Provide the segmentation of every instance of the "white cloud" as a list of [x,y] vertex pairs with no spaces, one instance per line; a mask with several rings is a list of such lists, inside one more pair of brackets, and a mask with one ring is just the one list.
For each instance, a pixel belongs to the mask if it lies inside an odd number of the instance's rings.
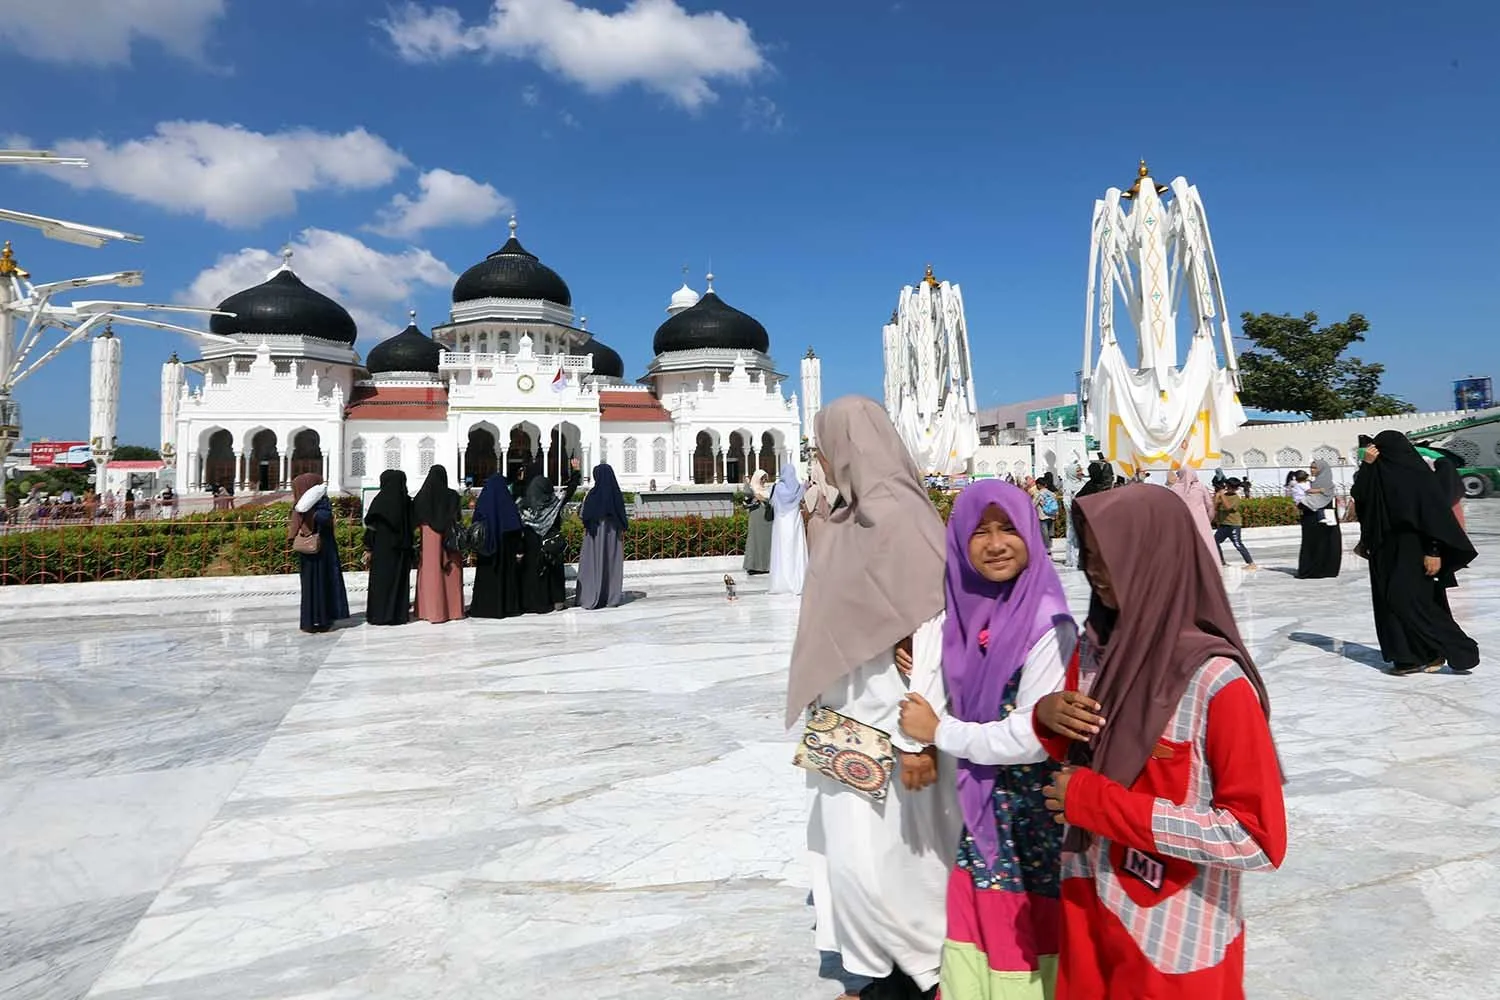
[[539,106],[541,97],[539,88],[534,85],[528,85],[521,90],[521,99],[524,105],[531,107],[535,107]]
[[[373,249],[354,236],[311,227],[303,231],[290,246],[294,254],[291,265],[303,282],[338,301],[349,311],[359,326],[361,342],[372,342],[389,337],[405,325],[405,313],[412,299],[433,289],[447,289],[457,278],[449,266],[426,249],[413,247],[398,253],[386,253]],[[187,304],[213,306],[235,292],[262,282],[282,263],[279,253],[259,248],[247,248],[221,256],[212,267],[203,270],[177,298]]]
[[428,229],[451,225],[475,225],[488,221],[501,213],[513,210],[513,202],[490,185],[444,169],[435,169],[422,174],[418,180],[419,192],[415,198],[397,193],[389,205],[382,210],[376,223],[365,228],[389,237],[408,238]]
[[76,187],[105,189],[177,213],[196,214],[225,225],[251,225],[296,211],[298,195],[317,191],[364,190],[387,185],[410,161],[380,138],[360,128],[339,135],[300,128],[266,135],[240,126],[198,121],[176,121],[159,123],[153,135],[112,145],[102,140],[64,140],[53,144],[58,153],[88,157],[89,170],[47,171],[46,175]]
[[382,24],[401,57],[411,62],[437,61],[471,54],[533,59],[544,67],[595,92],[607,92],[635,83],[668,97],[683,108],[694,110],[718,97],[710,83],[721,80],[742,82],[769,65],[747,23],[718,11],[690,13],[674,0],[632,0],[618,13],[608,13],[567,0],[496,0],[487,22],[466,26],[456,9],[408,4]]
[[227,0],[8,0],[0,4],[0,43],[30,58],[56,63],[104,66],[129,64],[134,43],[139,40],[151,40],[179,57],[202,62],[205,44],[212,28],[225,13]]
[[763,96],[746,98],[741,110],[742,128],[747,131],[757,130],[768,132],[780,132],[784,125],[784,116],[776,103],[770,99]]

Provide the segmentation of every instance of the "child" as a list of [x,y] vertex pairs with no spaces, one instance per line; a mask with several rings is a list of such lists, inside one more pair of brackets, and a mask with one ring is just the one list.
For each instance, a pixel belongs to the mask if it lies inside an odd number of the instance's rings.
[[1037,731],[1055,758],[1072,760],[1047,788],[1048,806],[1069,824],[1063,858],[1061,954],[1055,1000],[1241,1000],[1243,995],[1244,926],[1240,888],[1241,872],[1276,869],[1284,857],[1287,836],[1279,764],[1270,733],[1265,687],[1238,633],[1220,576],[1181,503],[1163,491],[1129,488],[1078,501],[1073,509],[1083,537],[1083,568],[1093,591],[1084,637],[1068,673],[1067,691],[1045,697],[1036,710]]
[[1051,998],[1055,979],[1059,920],[1061,831],[1047,811],[1042,790],[1054,770],[1032,724],[1033,707],[1042,696],[1060,689],[1078,637],[1060,581],[1048,555],[1035,509],[1025,491],[995,480],[970,485],[957,499],[948,524],[942,662],[952,715],[939,716],[919,694],[909,695],[901,708],[900,726],[908,735],[960,760],[958,791],[965,824],[947,894],[947,932],[941,970],[941,996],[946,1000]]
[[1217,527],[1214,534],[1214,541],[1221,565],[1227,565],[1222,552],[1223,540],[1229,539],[1244,560],[1247,568],[1252,571],[1258,569],[1242,540],[1243,514],[1241,510],[1242,499],[1239,495],[1241,480],[1229,478],[1224,485],[1223,492],[1214,497]]

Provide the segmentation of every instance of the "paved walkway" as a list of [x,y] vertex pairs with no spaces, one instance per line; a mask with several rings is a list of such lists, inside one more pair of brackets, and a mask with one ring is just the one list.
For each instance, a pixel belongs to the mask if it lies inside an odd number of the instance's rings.
[[[0,666],[0,995],[10,1000],[352,1000],[358,998],[613,1000],[833,1000],[838,986],[818,977],[801,854],[806,791],[779,723],[796,603],[743,585],[738,604],[724,601],[720,569],[687,569],[637,582],[637,600],[611,611],[302,636],[290,593],[150,597],[81,588],[66,607],[16,604],[6,609]],[[1293,831],[1285,870],[1250,880],[1249,996],[1258,1000],[1464,1000],[1491,993],[1500,970],[1500,669],[1398,679],[1379,672],[1362,563],[1336,581],[1298,582],[1282,571],[1295,556],[1286,546],[1257,552],[1265,572],[1228,571],[1240,619],[1271,686]],[[1500,649],[1500,574],[1483,561],[1453,603],[1487,650]],[[1497,551],[1500,503],[1475,505],[1474,530],[1482,551]],[[1083,581],[1069,573],[1069,595],[1082,611]]]

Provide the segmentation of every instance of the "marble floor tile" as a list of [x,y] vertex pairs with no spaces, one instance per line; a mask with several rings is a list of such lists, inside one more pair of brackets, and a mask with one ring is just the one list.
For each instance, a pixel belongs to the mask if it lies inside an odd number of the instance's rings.
[[[685,571],[638,580],[632,602],[614,610],[301,636],[290,599],[262,596],[197,603],[134,601],[129,616],[79,602],[77,625],[62,625],[51,608],[19,616],[0,651],[0,749],[0,890],[0,995],[27,1000],[317,1000],[547,997],[551,1000],[686,1000],[701,997],[833,1000],[839,984],[819,977],[802,851],[808,792],[780,722],[797,600],[764,595],[764,578],[742,582],[738,603],[724,601],[720,570]],[[1226,571],[1238,616],[1270,686],[1287,785],[1292,847],[1282,872],[1248,879],[1248,995],[1259,1000],[1442,1000],[1483,996],[1500,971],[1492,941],[1500,925],[1500,672],[1396,678],[1380,672],[1363,564],[1352,558],[1338,581],[1296,581],[1287,572],[1296,550],[1272,544],[1257,552],[1263,572]],[[1453,603],[1486,650],[1500,649],[1500,574],[1481,561]],[[1500,544],[1500,505],[1476,505],[1474,534],[1484,552]],[[1069,598],[1083,611],[1085,584],[1068,573]]]

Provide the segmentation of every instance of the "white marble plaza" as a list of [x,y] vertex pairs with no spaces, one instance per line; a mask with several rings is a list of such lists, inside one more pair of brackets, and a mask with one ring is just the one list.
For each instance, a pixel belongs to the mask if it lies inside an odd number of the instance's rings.
[[[8,1000],[349,1000],[353,998],[631,1000],[707,997],[832,1000],[840,986],[819,976],[801,852],[806,791],[779,723],[796,602],[742,582],[740,602],[725,602],[719,570],[638,577],[634,602],[611,611],[302,636],[291,594],[129,599],[129,590],[77,591],[66,606],[0,598],[0,998]],[[1351,559],[1339,581],[1298,582],[1284,572],[1295,551],[1284,545],[1256,553],[1267,568],[1255,576],[1229,571],[1242,624],[1270,684],[1291,816],[1291,851],[1281,873],[1249,879],[1249,996],[1258,1000],[1453,1000],[1491,995],[1500,965],[1500,668],[1398,679],[1379,672],[1363,565]],[[1486,558],[1453,603],[1486,650],[1500,649],[1500,576]],[[1497,551],[1500,503],[1472,509],[1480,551]],[[1070,574],[1069,591],[1082,611],[1082,581]]]

